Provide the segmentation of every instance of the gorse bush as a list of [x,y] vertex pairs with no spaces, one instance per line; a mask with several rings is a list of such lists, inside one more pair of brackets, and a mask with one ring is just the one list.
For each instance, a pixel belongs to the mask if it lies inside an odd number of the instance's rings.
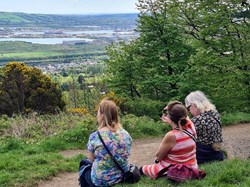
[[48,75],[43,74],[41,70],[37,68],[33,67],[29,67],[22,63],[14,62],[10,62],[5,65],[1,70],[0,77],[0,103],[1,101],[0,110],[0,114],[6,114],[10,116],[16,113],[27,113],[31,111],[36,111],[42,114],[51,113],[55,113],[61,110],[65,107],[65,102],[62,97],[62,93],[59,89],[57,83],[54,83]]
[[67,108],[67,112],[71,113],[75,113],[80,115],[84,115],[89,113],[87,109],[83,108]]

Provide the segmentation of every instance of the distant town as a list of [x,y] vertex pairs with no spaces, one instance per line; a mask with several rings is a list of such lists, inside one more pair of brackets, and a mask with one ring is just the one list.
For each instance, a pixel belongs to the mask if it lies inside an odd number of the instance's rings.
[[[103,30],[99,27],[95,26],[96,27],[87,27],[87,30],[84,30],[84,28],[73,29],[71,30],[67,29],[63,30],[42,30],[42,28],[36,28],[32,29],[28,28],[0,28],[0,41],[25,41],[29,42],[29,39],[48,39],[57,38],[62,42],[57,44],[70,45],[76,45],[90,43],[94,43],[98,44],[105,43],[110,43],[110,41],[115,41],[119,40],[128,41],[135,39],[139,35],[132,29],[127,29],[107,30]],[[62,39],[67,38],[64,40]]]

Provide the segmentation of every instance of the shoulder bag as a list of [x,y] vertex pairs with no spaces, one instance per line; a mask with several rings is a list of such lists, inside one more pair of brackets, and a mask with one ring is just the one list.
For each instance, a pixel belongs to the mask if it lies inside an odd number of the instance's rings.
[[138,167],[136,165],[132,164],[129,165],[129,169],[126,173],[114,158],[112,154],[104,142],[99,132],[100,131],[97,131],[99,138],[101,141],[104,147],[108,153],[111,157],[113,161],[119,170],[123,173],[122,182],[127,183],[135,183],[139,181],[140,179],[140,173]]

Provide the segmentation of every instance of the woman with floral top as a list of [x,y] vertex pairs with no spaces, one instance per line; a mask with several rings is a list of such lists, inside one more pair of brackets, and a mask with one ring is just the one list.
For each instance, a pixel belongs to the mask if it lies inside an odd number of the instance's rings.
[[203,92],[199,91],[194,91],[189,94],[185,99],[185,104],[186,106],[194,117],[191,119],[195,126],[197,134],[197,146],[196,155],[198,163],[203,163],[211,161],[216,161],[214,160],[220,161],[224,160],[223,152],[221,150],[221,144],[223,140],[222,137],[222,131],[221,127],[220,116],[214,105],[208,99]]
[[111,157],[106,150],[98,136],[98,130],[104,142],[108,148],[115,159],[125,172],[129,170],[129,164],[128,159],[130,154],[130,150],[132,142],[132,139],[127,131],[123,129],[119,121],[117,106],[112,100],[105,99],[100,102],[97,115],[97,121],[99,126],[97,131],[96,131],[90,135],[89,140],[87,144],[89,154],[88,157],[89,161],[85,160],[84,161],[86,165],[86,162],[92,163],[91,169],[84,173],[84,180],[80,186],[111,186],[116,184],[120,182],[122,178],[122,173],[115,164]]

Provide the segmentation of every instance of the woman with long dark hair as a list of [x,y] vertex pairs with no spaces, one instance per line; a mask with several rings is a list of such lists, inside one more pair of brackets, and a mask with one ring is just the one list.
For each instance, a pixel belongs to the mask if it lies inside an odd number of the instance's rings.
[[191,120],[187,116],[187,111],[185,107],[181,102],[177,101],[173,101],[168,103],[166,107],[163,109],[162,118],[161,116],[162,121],[170,125],[172,129],[171,131],[167,132],[165,136],[161,142],[155,154],[155,164],[145,165],[140,168],[140,173],[148,176],[152,179],[156,178],[158,173],[163,169],[171,165],[179,164],[183,164],[187,165],[192,168],[198,169],[196,157],[196,144],[194,140],[190,136],[183,131],[189,132],[195,139],[196,135],[196,132],[193,124]]

